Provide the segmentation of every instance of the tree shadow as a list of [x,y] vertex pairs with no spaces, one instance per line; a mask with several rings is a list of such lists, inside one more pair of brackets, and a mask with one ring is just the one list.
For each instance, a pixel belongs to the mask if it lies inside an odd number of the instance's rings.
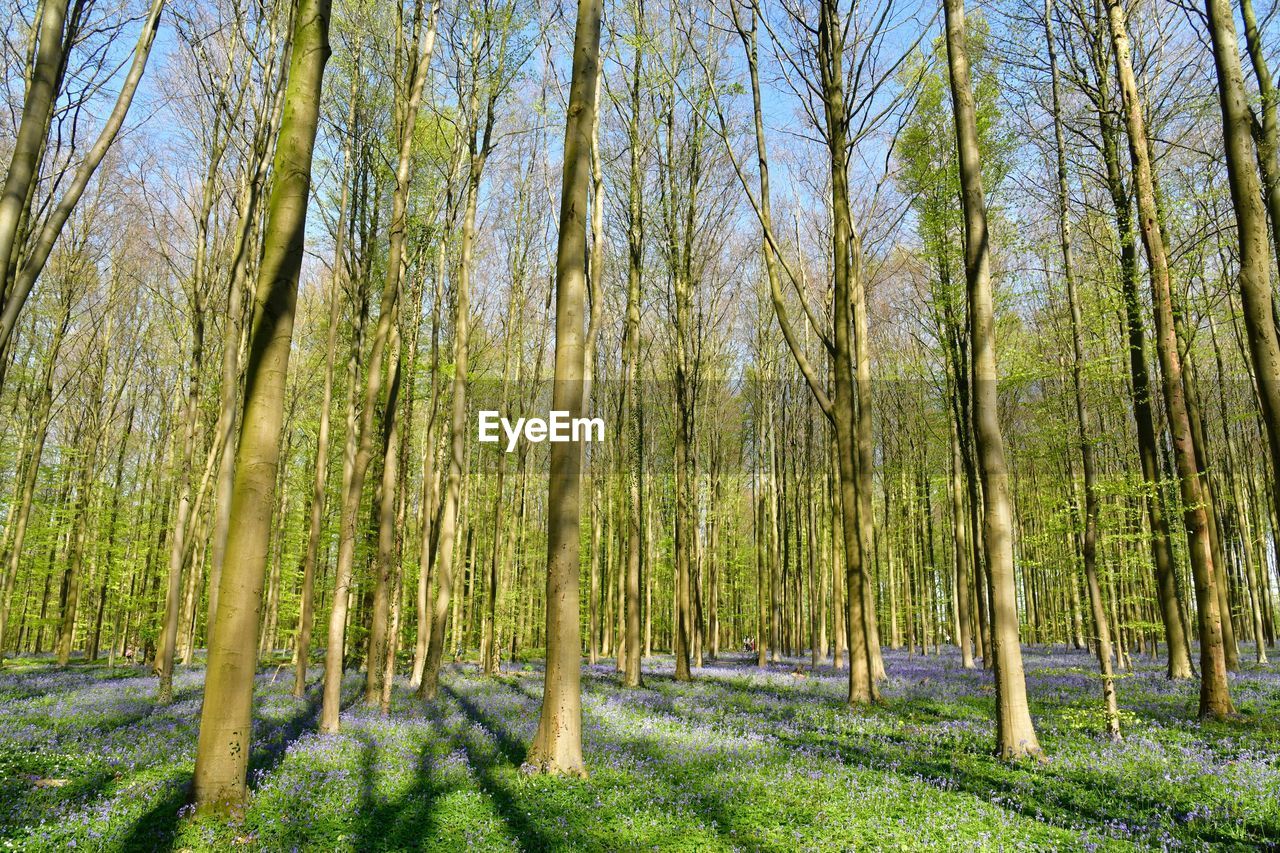
[[[889,768],[898,775],[913,776],[942,791],[958,791],[1048,825],[1073,830],[1125,822],[1144,822],[1169,817],[1168,804],[1150,795],[1124,790],[1111,779],[1082,770],[1062,771],[1032,762],[1008,764],[984,749],[955,745],[940,756],[936,744],[924,743],[902,734],[888,734],[873,738],[852,738],[815,729],[796,734],[784,727],[765,727],[764,735],[783,748],[795,750],[821,748],[844,764],[879,773]],[[1225,831],[1220,825],[1201,821],[1181,823],[1177,832],[1209,845],[1243,845],[1260,842],[1280,849],[1280,826],[1262,821],[1238,821],[1249,842]],[[699,712],[671,704],[665,712],[690,723],[706,723]],[[908,708],[915,719],[956,719],[933,708],[920,709],[912,703]],[[907,715],[906,708],[892,708],[890,712],[897,720]],[[779,695],[793,702],[817,697]],[[725,690],[737,690],[736,686],[725,685]]]
[[[304,705],[294,713],[280,720],[255,719],[255,743],[248,766],[248,777],[251,788],[274,769],[284,757],[289,744],[315,725],[322,703],[322,684],[315,684],[308,689]],[[128,851],[148,851],[171,848],[181,821],[183,807],[190,801],[193,773],[187,770],[170,784],[168,791],[139,817],[121,842],[121,849]]]
[[376,788],[378,746],[367,733],[359,732],[353,736],[361,743],[360,760],[360,796],[358,810],[358,827],[352,839],[356,850],[406,850],[422,846],[422,842],[433,835],[436,825],[434,803],[448,788],[436,778],[431,742],[424,744],[418,752],[412,784],[395,798],[380,801]]
[[191,772],[184,772],[168,786],[166,793],[140,816],[120,843],[120,849],[130,853],[171,849],[179,819],[179,812],[189,799],[192,776]]
[[442,684],[442,689],[460,708],[465,716],[474,724],[482,728],[492,739],[493,745],[491,749],[476,738],[463,736],[457,739],[467,758],[483,791],[493,803],[503,821],[519,840],[525,850],[554,850],[558,846],[529,816],[521,806],[515,784],[502,778],[502,769],[517,770],[523,765],[527,752],[526,746],[508,730],[501,720],[493,718],[462,692],[447,684]]
[[[651,803],[659,801],[668,802],[693,795],[692,807],[707,827],[734,847],[745,845],[747,849],[769,849],[773,845],[756,835],[733,811],[726,795],[714,778],[681,774],[680,783],[663,785],[662,797],[655,797],[654,778],[646,779],[646,801]],[[445,687],[449,694],[462,708],[465,715],[492,736],[507,763],[519,767],[527,754],[524,744],[512,735],[502,720],[484,712],[476,703],[456,689]],[[609,744],[650,766],[671,766],[672,754],[657,738],[607,736]],[[529,837],[536,837],[539,846],[532,849],[565,849],[565,842],[552,843],[545,833],[529,830],[529,821],[511,796],[508,801],[499,805],[512,828],[519,832],[522,843]],[[567,841],[569,849],[611,849],[622,845],[608,843],[584,831]],[[543,697],[528,688],[523,681],[511,682],[501,680],[495,682],[537,705]],[[595,737],[594,732],[613,732],[606,720],[596,718],[594,727],[584,725],[584,739]],[[672,837],[665,839],[646,838],[646,843],[660,849],[665,846],[681,846],[687,839]],[[551,817],[546,800],[539,802],[543,817]]]
[[[78,772],[67,772],[64,757],[69,755],[80,758],[85,750],[83,734],[144,727],[139,737],[146,738],[145,724],[169,707],[141,697],[130,700],[129,710],[110,709],[94,715],[91,724],[77,715],[76,723],[85,723],[82,729],[78,726],[69,730],[60,728],[49,733],[56,743],[63,741],[74,749],[59,748],[44,740],[26,747],[10,744],[0,744],[0,764],[6,772],[0,773],[0,814],[15,815],[30,811],[51,812],[60,805],[70,803],[89,804],[107,795],[121,781],[117,767],[101,764],[91,765],[87,771],[82,766]],[[190,700],[201,687],[194,685],[176,690],[174,703]],[[91,688],[93,684],[83,684],[52,692],[56,695]],[[6,833],[0,828],[0,838]]]

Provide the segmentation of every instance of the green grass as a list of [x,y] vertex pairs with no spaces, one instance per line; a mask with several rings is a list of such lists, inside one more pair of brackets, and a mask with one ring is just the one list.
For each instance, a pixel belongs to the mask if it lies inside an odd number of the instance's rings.
[[425,706],[398,684],[389,716],[358,704],[359,675],[349,674],[341,734],[316,734],[317,687],[303,701],[290,698],[288,679],[259,678],[251,798],[232,819],[197,819],[185,805],[193,764],[201,670],[181,673],[175,704],[157,709],[150,701],[155,682],[132,671],[26,669],[0,678],[0,849],[192,850],[606,850],[1081,849],[1190,848],[1249,849],[1280,845],[1280,684],[1275,669],[1249,668],[1233,677],[1233,692],[1245,714],[1225,723],[1201,724],[1193,718],[1196,684],[1166,682],[1153,662],[1119,682],[1126,736],[1118,745],[1100,736],[1096,678],[1084,653],[1029,651],[1027,661],[1034,716],[1049,761],[1006,764],[991,756],[993,698],[987,673],[963,671],[951,657],[913,658],[890,651],[883,703],[854,711],[843,704],[843,674],[827,670],[798,681],[786,665],[763,671],[740,661],[705,668],[690,685],[671,680],[669,660],[655,660],[644,690],[622,691],[608,666],[584,668],[584,748],[592,776],[586,781],[529,776],[520,769],[537,721],[542,677],[535,669],[484,679],[468,666],[448,671],[439,701]]

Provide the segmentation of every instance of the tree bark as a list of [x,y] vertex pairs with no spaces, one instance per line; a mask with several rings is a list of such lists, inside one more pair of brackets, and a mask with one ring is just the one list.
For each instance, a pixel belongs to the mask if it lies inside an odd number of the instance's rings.
[[976,110],[970,76],[963,0],[945,0],[946,40],[956,133],[962,205],[965,223],[965,264],[968,294],[973,390],[973,414],[984,505],[983,536],[991,589],[992,611],[991,642],[995,673],[997,717],[997,752],[1004,760],[1042,753],[1029,713],[1020,644],[1014,573],[1012,511],[999,413],[989,236],[977,128]]
[[1182,367],[1176,339],[1166,250],[1154,194],[1154,183],[1145,120],[1131,61],[1125,11],[1119,0],[1107,0],[1108,22],[1123,101],[1138,204],[1140,231],[1148,262],[1156,325],[1156,340],[1167,411],[1184,510],[1192,572],[1196,586],[1201,648],[1200,715],[1220,718],[1234,712],[1229,691],[1215,573],[1188,414],[1183,388]]
[[[581,749],[581,723],[579,614],[581,447],[577,441],[551,444],[549,478],[546,607],[547,662],[539,726],[526,761],[540,772],[585,777],[587,772]],[[568,412],[570,418],[581,416],[583,405],[584,322],[587,190],[590,177],[590,132],[594,120],[602,10],[601,0],[579,0],[572,75],[566,124],[556,275],[556,345],[552,410]]]
[[246,384],[227,547],[227,563],[220,581],[220,604],[212,631],[194,778],[193,800],[200,812],[225,811],[242,805],[246,794],[246,775],[251,748],[253,683],[256,670],[258,618],[269,539],[282,424],[284,395],[304,240],[313,148],[319,117],[323,73],[328,57],[329,0],[299,0],[290,52],[290,71],[275,157],[274,180],[256,290],[254,320],[246,369]]

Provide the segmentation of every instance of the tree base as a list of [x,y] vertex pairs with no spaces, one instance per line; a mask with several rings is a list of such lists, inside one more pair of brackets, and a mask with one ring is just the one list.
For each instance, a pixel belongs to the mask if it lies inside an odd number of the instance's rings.
[[1014,747],[1002,747],[996,750],[996,755],[1000,760],[1013,763],[1022,762],[1031,762],[1037,764],[1047,764],[1049,759],[1038,745],[1033,747],[1022,746]]
[[589,779],[589,775],[584,764],[573,764],[565,767],[553,759],[531,756],[520,768],[522,774],[529,776],[536,775],[543,775],[573,778],[583,780]]

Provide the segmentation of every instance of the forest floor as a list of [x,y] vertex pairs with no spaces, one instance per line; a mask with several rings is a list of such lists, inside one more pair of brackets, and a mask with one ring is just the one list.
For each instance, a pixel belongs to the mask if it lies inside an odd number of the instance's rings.
[[259,675],[251,800],[233,825],[196,820],[183,805],[193,766],[203,670],[181,671],[173,705],[154,705],[155,681],[135,668],[76,666],[60,672],[42,661],[14,660],[0,676],[0,849],[49,850],[517,850],[761,850],[1202,847],[1280,848],[1280,669],[1246,666],[1231,679],[1240,719],[1205,725],[1195,720],[1196,682],[1168,683],[1159,664],[1145,659],[1118,682],[1126,738],[1118,744],[1099,736],[1098,679],[1087,653],[1030,648],[1026,655],[1030,700],[1048,762],[1005,764],[992,758],[994,697],[989,673],[961,670],[954,651],[924,658],[887,650],[883,704],[855,712],[844,705],[845,675],[827,667],[802,680],[791,675],[795,660],[761,670],[738,654],[698,671],[692,684],[672,681],[670,658],[654,658],[639,692],[619,689],[611,664],[584,668],[584,749],[592,776],[587,782],[528,776],[519,770],[539,716],[541,673],[532,666],[488,680],[466,665],[445,674],[440,701],[424,707],[399,683],[389,717],[358,702],[359,676],[350,675],[340,735],[316,734],[319,684],[302,701],[290,697],[290,670]]

